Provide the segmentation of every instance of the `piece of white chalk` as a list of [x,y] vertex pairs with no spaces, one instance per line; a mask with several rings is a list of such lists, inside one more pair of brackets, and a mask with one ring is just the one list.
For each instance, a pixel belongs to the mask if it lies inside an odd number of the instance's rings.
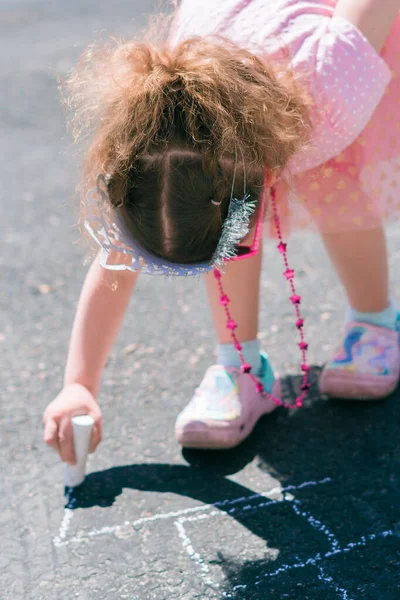
[[81,416],[76,416],[72,418],[73,438],[75,454],[77,462],[76,465],[67,464],[64,473],[64,483],[66,487],[77,487],[84,481],[86,472],[86,465],[90,444],[94,420],[90,415],[83,415]]

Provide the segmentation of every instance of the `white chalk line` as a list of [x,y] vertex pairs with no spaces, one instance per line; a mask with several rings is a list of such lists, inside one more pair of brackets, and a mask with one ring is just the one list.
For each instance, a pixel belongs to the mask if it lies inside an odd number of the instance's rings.
[[189,517],[183,516],[178,519],[179,523],[194,522],[215,517],[224,517],[232,515],[236,515],[239,516],[251,511],[257,511],[262,508],[280,503],[284,501],[291,501],[293,498],[288,499],[287,495],[282,494],[281,499],[271,500],[253,505],[247,505],[241,508],[233,508],[228,511],[224,511],[216,510],[210,512],[195,516]]
[[292,505],[293,509],[296,514],[306,519],[309,524],[315,529],[316,529],[325,535],[328,539],[331,547],[331,551],[340,550],[340,546],[339,542],[336,537],[327,527],[327,526],[317,519],[315,519],[311,513],[302,509],[302,503],[298,500],[293,500]]
[[[302,503],[298,500],[294,500],[292,504],[292,508],[297,515],[306,519],[310,526],[321,532],[327,537],[331,547],[330,551],[335,553],[341,550],[339,542],[334,534],[330,531],[326,525],[312,515],[309,511],[303,510]],[[325,574],[322,567],[319,564],[317,567],[319,571],[318,578],[326,584],[334,588],[336,592],[340,594],[341,600],[351,600],[349,596],[349,592],[343,588],[338,587],[332,578]]]
[[175,521],[174,524],[176,526],[179,536],[182,541],[182,546],[186,551],[189,557],[200,569],[203,578],[206,584],[214,587],[213,583],[209,577],[210,570],[208,566],[201,557],[194,549],[190,539],[186,532],[184,525],[178,521]]
[[69,526],[74,514],[73,510],[68,508],[64,510],[64,515],[60,526],[59,531],[58,539],[63,540],[66,538],[67,533]]
[[370,534],[366,536],[361,536],[359,541],[355,542],[351,542],[346,545],[347,546],[340,550],[333,550],[326,553],[324,556],[328,558],[337,554],[349,552],[354,548],[366,546],[369,541],[373,541],[376,539],[388,537],[396,537],[396,533],[392,530],[388,530],[375,534]]
[[318,578],[330,587],[334,589],[340,596],[340,600],[351,600],[348,590],[340,587],[336,584],[332,577],[326,574],[323,569],[320,565],[317,566],[319,573]]
[[[71,495],[74,489],[69,488],[66,494],[67,508],[64,509],[64,513],[62,521],[59,530],[58,539],[63,540],[66,538],[67,532],[74,515],[74,511],[68,507],[71,503]],[[73,505],[73,500],[72,503]]]
[[307,481],[297,485],[290,485],[283,488],[277,487],[267,491],[249,496],[244,496],[231,500],[223,500],[210,504],[198,506],[167,513],[161,513],[148,517],[143,517],[132,522],[127,521],[122,525],[107,526],[84,533],[79,533],[70,539],[66,539],[66,535],[72,516],[67,521],[66,516],[67,511],[75,512],[67,508],[64,512],[64,517],[62,523],[66,522],[66,527],[62,530],[63,536],[60,535],[61,531],[61,527],[58,535],[53,540],[54,547],[59,547],[77,543],[83,543],[94,537],[114,533],[127,526],[137,527],[143,524],[161,520],[175,519],[190,514],[201,512],[205,512],[215,508],[221,508],[255,500],[259,500],[270,496],[287,492],[299,490],[309,487],[316,486],[331,482],[331,478],[328,477],[318,481]]

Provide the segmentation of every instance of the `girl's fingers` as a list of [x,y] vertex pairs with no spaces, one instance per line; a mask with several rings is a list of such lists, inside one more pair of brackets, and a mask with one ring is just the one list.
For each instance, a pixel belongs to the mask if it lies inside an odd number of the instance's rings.
[[95,420],[94,426],[93,427],[89,452],[92,453],[96,450],[96,448],[101,441],[102,439],[102,422],[101,415],[92,415]]
[[71,419],[67,418],[61,421],[58,434],[59,448],[59,453],[61,458],[63,462],[65,462],[75,465],[76,461],[73,444],[73,433]]
[[44,442],[49,446],[56,450],[58,453],[60,452],[58,436],[58,423],[54,420],[50,418],[46,420],[44,430]]

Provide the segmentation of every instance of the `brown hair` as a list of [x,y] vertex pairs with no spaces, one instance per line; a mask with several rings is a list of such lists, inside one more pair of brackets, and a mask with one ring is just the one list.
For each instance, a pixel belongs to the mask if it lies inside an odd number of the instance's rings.
[[[101,48],[91,47],[84,53],[76,71],[67,82],[69,102],[75,113],[75,135],[77,140],[89,133],[90,143],[85,159],[82,194],[93,182],[98,173],[110,173],[109,192],[111,204],[120,206],[134,239],[152,253],[168,260],[183,263],[195,263],[211,259],[217,245],[233,189],[234,197],[243,196],[244,182],[254,198],[259,198],[265,168],[278,173],[286,166],[290,157],[302,148],[308,137],[310,128],[306,99],[290,73],[276,74],[258,57],[223,38],[190,38],[171,49],[166,42],[159,46],[136,42],[126,43],[114,41]],[[211,200],[222,203],[217,207]]]

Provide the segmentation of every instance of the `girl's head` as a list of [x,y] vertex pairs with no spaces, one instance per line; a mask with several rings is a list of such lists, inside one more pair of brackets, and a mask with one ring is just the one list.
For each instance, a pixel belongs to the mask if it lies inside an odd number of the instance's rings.
[[78,137],[89,130],[90,145],[85,158],[84,190],[92,186],[99,173],[109,174],[108,193],[112,206],[119,206],[126,225],[135,241],[152,254],[171,262],[190,264],[210,261],[216,249],[232,196],[238,198],[249,192],[254,201],[259,199],[263,185],[265,168],[273,175],[278,175],[286,166],[290,157],[302,147],[307,138],[309,130],[306,102],[290,75],[277,76],[257,57],[226,40],[193,38],[183,42],[174,48],[154,46],[142,43],[114,43],[100,50],[90,49],[85,53],[76,72],[69,80],[70,99],[76,115],[76,132]]

